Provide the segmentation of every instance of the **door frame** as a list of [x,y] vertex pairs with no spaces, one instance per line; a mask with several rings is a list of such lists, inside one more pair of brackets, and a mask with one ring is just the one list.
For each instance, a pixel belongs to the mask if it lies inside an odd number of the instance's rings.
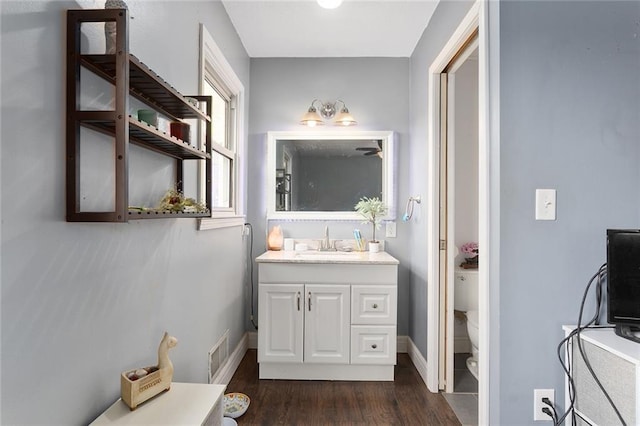
[[[499,185],[497,173],[499,169],[499,153],[490,136],[499,136],[490,132],[499,130],[499,117],[494,115],[499,107],[499,91],[495,84],[499,81],[497,65],[499,61],[498,44],[498,22],[489,23],[490,0],[477,0],[473,5],[429,68],[428,75],[428,152],[429,174],[427,204],[428,218],[427,233],[428,243],[427,260],[428,274],[427,297],[427,386],[431,392],[439,392],[438,373],[440,363],[439,356],[439,278],[440,274],[439,259],[439,155],[440,115],[439,107],[440,97],[440,74],[476,29],[478,30],[479,124],[478,140],[479,146],[479,235],[478,242],[481,250],[479,273],[479,318],[480,338],[479,343],[480,359],[484,360],[479,366],[479,424],[490,424],[489,413],[490,389],[497,389],[495,383],[490,387],[490,364],[495,364],[491,358],[490,341],[497,342],[497,336],[490,335],[490,295],[489,276],[496,278],[499,264],[497,244],[489,245],[497,242],[498,229]],[[453,242],[450,238],[446,245],[449,256],[454,253]],[[493,43],[489,52],[489,35]]]
[[[441,148],[438,152],[441,157],[440,165],[447,164],[440,171],[440,229],[440,239],[450,243],[445,245],[444,249],[440,246],[439,275],[440,306],[439,319],[439,346],[439,388],[447,393],[454,393],[454,307],[455,291],[454,287],[455,259],[456,250],[454,244],[456,233],[456,202],[456,193],[459,183],[456,182],[456,136],[455,132],[456,124],[456,82],[458,69],[465,64],[469,57],[478,47],[478,32],[473,32],[470,38],[466,40],[440,75],[440,130],[446,125],[446,132],[441,132],[439,139]],[[443,217],[445,225],[442,230],[442,221]],[[443,158],[443,147],[445,151]]]

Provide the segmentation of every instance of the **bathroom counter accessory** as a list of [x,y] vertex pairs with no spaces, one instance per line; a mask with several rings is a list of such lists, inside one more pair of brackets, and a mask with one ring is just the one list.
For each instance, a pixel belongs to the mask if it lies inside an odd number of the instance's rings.
[[325,264],[357,264],[380,265],[396,265],[400,262],[389,254],[385,252],[379,252],[375,253],[367,252],[332,252],[310,251],[268,251],[256,258],[256,263],[302,263]]

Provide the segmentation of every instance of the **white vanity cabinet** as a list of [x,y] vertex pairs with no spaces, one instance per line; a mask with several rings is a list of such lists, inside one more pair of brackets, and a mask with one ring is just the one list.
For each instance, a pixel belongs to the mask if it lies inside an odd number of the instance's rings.
[[396,361],[397,283],[397,260],[385,253],[352,255],[345,259],[335,255],[325,257],[321,255],[303,258],[294,252],[267,252],[256,259],[259,265],[258,314],[258,359],[261,379],[334,380],[393,380],[393,372]]
[[259,288],[260,325],[259,332],[259,359],[268,362],[299,362],[314,363],[349,363],[350,324],[349,317],[349,286],[337,285],[265,284]]

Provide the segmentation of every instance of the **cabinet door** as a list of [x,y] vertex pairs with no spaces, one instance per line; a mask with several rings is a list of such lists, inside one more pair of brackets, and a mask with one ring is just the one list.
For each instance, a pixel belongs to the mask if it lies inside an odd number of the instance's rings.
[[304,363],[325,363],[348,364],[350,359],[350,285],[306,285],[305,290],[305,330]]
[[303,315],[304,303],[302,299],[304,290],[304,285],[266,284],[259,284],[259,293],[258,362],[276,362],[301,363],[303,359]]

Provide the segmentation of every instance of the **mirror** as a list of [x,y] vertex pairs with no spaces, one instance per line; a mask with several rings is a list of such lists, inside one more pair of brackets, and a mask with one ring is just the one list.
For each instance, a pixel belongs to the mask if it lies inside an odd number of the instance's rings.
[[305,132],[267,132],[267,216],[271,219],[361,220],[360,216],[354,211],[355,204],[363,197],[380,197],[390,209],[386,219],[395,220],[395,208],[394,133],[389,131],[319,131]]

